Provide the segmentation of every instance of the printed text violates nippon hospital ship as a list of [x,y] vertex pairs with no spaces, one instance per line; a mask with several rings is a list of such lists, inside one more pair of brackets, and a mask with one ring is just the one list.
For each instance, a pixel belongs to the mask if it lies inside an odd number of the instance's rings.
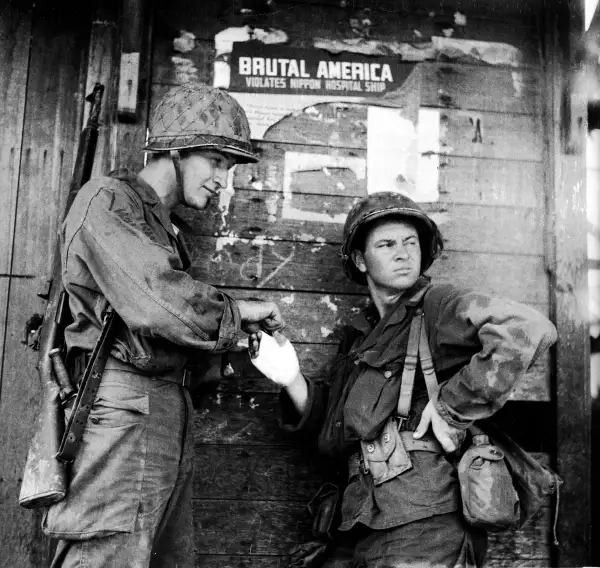
[[321,89],[362,91],[364,86],[364,91],[383,91],[386,87],[385,83],[394,81],[391,67],[388,63],[347,61],[329,61],[321,60],[317,62],[315,78],[308,71],[305,59],[281,58],[251,57],[244,56],[238,58],[238,74],[245,76],[247,87],[259,87],[306,89],[317,90]]

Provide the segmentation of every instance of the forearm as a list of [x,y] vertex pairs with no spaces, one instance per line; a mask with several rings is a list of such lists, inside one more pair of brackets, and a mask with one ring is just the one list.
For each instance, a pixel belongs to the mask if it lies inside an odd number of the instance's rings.
[[292,383],[288,386],[284,387],[298,414],[302,415],[305,413],[308,403],[308,388],[307,381],[301,373],[298,374]]

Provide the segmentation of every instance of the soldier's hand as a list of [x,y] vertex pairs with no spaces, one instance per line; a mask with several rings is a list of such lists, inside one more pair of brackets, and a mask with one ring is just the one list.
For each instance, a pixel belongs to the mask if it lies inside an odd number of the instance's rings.
[[465,434],[463,430],[452,427],[440,416],[433,402],[429,401],[422,414],[420,422],[414,434],[414,438],[419,439],[426,433],[430,425],[436,438],[443,448],[445,452],[450,453],[456,450],[459,446]]
[[249,345],[248,349],[253,365],[270,380],[282,386],[290,386],[296,379],[300,373],[299,363],[296,352],[293,346],[285,336],[278,331],[275,331],[272,336],[260,331],[249,336]]
[[255,333],[262,329],[271,332],[284,328],[284,322],[279,308],[275,302],[266,301],[251,299],[247,300],[237,300],[237,304],[239,309],[242,321],[242,328],[247,334]]

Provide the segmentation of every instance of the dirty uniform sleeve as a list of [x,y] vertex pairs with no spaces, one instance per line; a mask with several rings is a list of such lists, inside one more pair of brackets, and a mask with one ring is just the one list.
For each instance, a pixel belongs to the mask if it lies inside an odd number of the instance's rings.
[[308,398],[306,408],[302,414],[298,413],[286,390],[282,389],[279,396],[280,417],[279,418],[280,427],[288,432],[318,433],[324,420],[328,395],[328,388],[323,381],[313,379],[305,376],[308,388]]
[[[240,327],[240,314],[235,301],[215,288],[195,280],[183,270],[177,252],[159,243],[144,218],[143,207],[125,192],[102,187],[90,201],[88,209],[70,243],[66,243],[65,262],[67,267],[70,253],[81,255],[102,293],[131,330],[150,337],[161,337],[180,345],[207,350],[224,350],[231,346]],[[71,245],[77,239],[80,245]]]
[[525,305],[473,291],[463,292],[453,288],[441,301],[434,349],[469,350],[478,349],[468,364],[464,366],[441,387],[435,402],[438,412],[452,427],[467,428],[473,421],[489,417],[503,406],[518,383],[527,371],[531,369],[538,357],[556,341],[557,335],[554,325],[539,312]]

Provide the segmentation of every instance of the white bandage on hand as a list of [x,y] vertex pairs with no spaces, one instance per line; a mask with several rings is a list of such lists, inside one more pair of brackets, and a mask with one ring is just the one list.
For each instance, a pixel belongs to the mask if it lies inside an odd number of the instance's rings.
[[251,361],[255,367],[269,379],[282,386],[288,386],[292,384],[300,372],[299,364],[296,352],[293,346],[287,338],[279,332],[275,332],[277,339],[263,332],[261,336],[258,354],[255,358],[251,358]]

